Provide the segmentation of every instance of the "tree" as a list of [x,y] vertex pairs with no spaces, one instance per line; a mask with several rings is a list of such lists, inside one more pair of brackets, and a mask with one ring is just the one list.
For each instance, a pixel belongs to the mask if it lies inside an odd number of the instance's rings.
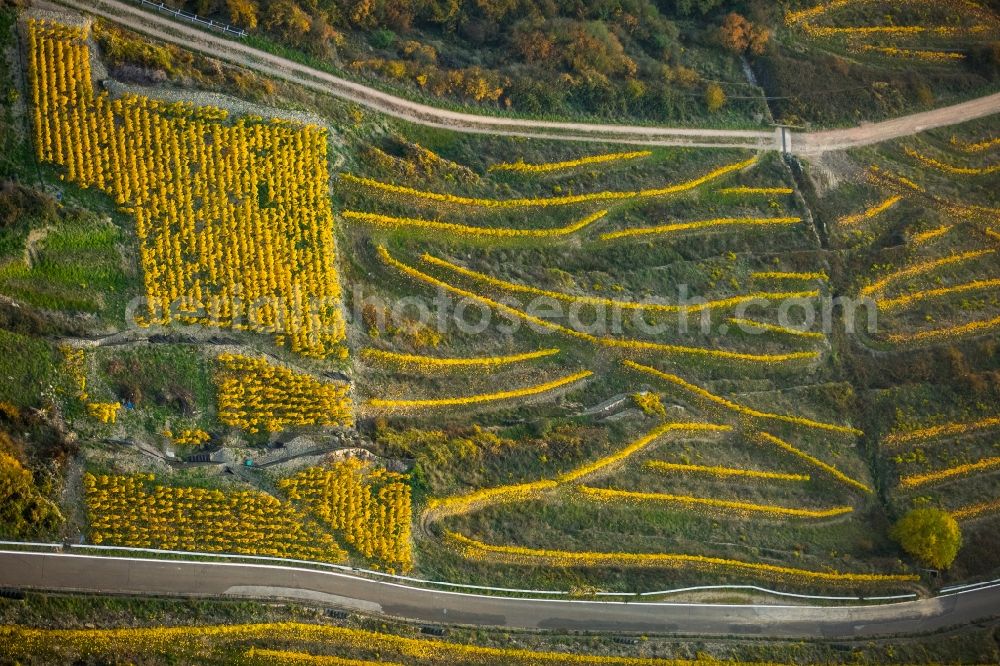
[[5,432],[0,432],[0,533],[7,536],[22,537],[53,529],[63,522],[63,518],[57,506],[42,495],[34,481],[32,473],[15,457],[6,451],[15,452],[16,444]]
[[722,3],[722,0],[674,0],[674,4],[676,12],[681,15],[686,16],[692,15],[696,11],[704,15]]
[[956,520],[948,513],[938,508],[922,508],[912,510],[896,523],[891,532],[891,536],[899,542],[905,551],[926,565],[940,569],[946,569],[954,561],[962,542],[961,532]]
[[708,110],[713,113],[718,111],[726,104],[726,96],[720,85],[711,82],[706,89],[705,98]]
[[234,24],[242,26],[249,30],[253,30],[257,27],[258,19],[258,10],[256,5],[249,0],[226,0],[226,4],[231,20]]
[[722,25],[719,29],[719,38],[724,47],[736,54],[742,54],[749,51],[757,56],[763,53],[770,37],[770,31],[760,26],[756,26],[743,16],[735,12],[731,12],[725,18]]
[[269,6],[266,27],[270,30],[278,31],[283,37],[296,44],[300,44],[304,36],[308,34],[312,26],[310,18],[293,0],[279,0]]

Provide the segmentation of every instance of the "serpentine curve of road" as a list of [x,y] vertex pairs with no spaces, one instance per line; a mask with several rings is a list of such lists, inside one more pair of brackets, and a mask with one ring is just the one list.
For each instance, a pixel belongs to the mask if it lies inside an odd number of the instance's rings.
[[434,107],[396,96],[260,50],[239,41],[223,37],[154,13],[134,4],[117,0],[53,0],[58,4],[109,20],[146,35],[324,93],[352,101],[388,115],[421,124],[464,132],[577,141],[604,141],[610,143],[774,150],[806,156],[876,143],[939,127],[961,123],[1000,112],[1000,92],[951,106],[852,128],[806,133],[794,133],[782,128],[751,130],[680,128],[547,121],[472,114]]
[[143,558],[0,550],[0,586],[8,587],[107,594],[231,598],[282,599],[336,607],[412,621],[526,629],[568,630],[700,635],[838,639],[922,633],[968,624],[1000,615],[1000,581],[937,597],[897,603],[863,606],[734,605],[658,602],[625,602],[501,597],[426,589],[334,571],[280,565]]

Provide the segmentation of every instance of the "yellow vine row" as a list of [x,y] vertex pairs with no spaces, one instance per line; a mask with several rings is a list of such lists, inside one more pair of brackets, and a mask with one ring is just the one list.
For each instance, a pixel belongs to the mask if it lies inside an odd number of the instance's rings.
[[809,570],[771,564],[686,554],[569,551],[538,549],[515,546],[490,545],[453,532],[445,534],[462,549],[465,556],[471,559],[517,565],[539,565],[569,567],[693,568],[716,572],[734,571],[757,574],[767,574],[778,579],[807,580],[834,583],[891,583],[919,581],[919,576],[904,574],[867,574]]
[[582,371],[548,382],[528,387],[512,390],[458,397],[431,399],[420,399],[398,400],[374,398],[367,401],[366,406],[375,409],[410,409],[424,407],[440,407],[469,405],[537,395],[577,382],[592,375],[592,371]]
[[952,517],[958,521],[975,519],[984,515],[996,513],[1000,510],[1000,499],[998,499],[965,506],[951,512]]
[[740,514],[762,513],[768,515],[807,518],[829,518],[853,512],[852,506],[841,506],[818,510],[759,504],[745,502],[659,493],[639,492],[584,486],[579,486],[578,490],[584,495],[596,500],[631,502],[653,502],[682,504],[690,507],[697,506],[711,507],[734,511]]
[[926,165],[948,173],[959,175],[988,175],[1000,171],[1000,165],[994,165],[986,167],[965,167],[943,162],[922,154],[914,149],[908,147],[904,149],[906,154]]
[[817,26],[804,21],[801,26],[806,33],[813,37],[846,36],[852,38],[884,35],[893,36],[930,35],[955,37],[976,34],[984,31],[986,26],[959,27],[943,25],[925,26],[893,26],[889,25],[869,26],[849,26],[845,27]]
[[912,180],[896,173],[885,171],[877,165],[870,165],[868,177],[873,184],[878,184],[885,182],[900,187],[905,188],[905,190],[920,193],[926,193],[926,188]]
[[891,433],[884,438],[883,443],[894,446],[915,441],[921,441],[962,435],[979,431],[1000,428],[1000,417],[989,417],[973,422],[953,422],[914,430]]
[[980,280],[942,288],[914,292],[890,299],[878,300],[876,304],[880,310],[893,310],[908,306],[916,302],[950,295],[1000,287],[1000,279],[992,279],[988,280]]
[[776,355],[758,355],[703,348],[664,344],[637,340],[602,337],[578,331],[548,321],[488,298],[454,286],[424,273],[392,257],[383,246],[378,246],[378,252],[383,261],[406,275],[432,286],[438,287],[455,294],[483,304],[497,311],[539,326],[604,347],[625,349],[632,351],[654,351],[668,354],[696,356],[761,363],[777,363],[818,358],[819,352],[798,352]]
[[872,219],[893,207],[901,201],[904,197],[897,195],[892,195],[881,202],[873,205],[860,213],[845,216],[838,219],[838,222],[846,226],[853,225],[867,220]]
[[544,491],[556,488],[560,484],[554,479],[544,479],[538,481],[520,484],[506,485],[483,489],[468,493],[440,498],[432,498],[427,502],[427,511],[438,516],[446,516],[465,513],[477,508],[526,500],[536,498]]
[[905,49],[892,46],[882,46],[867,44],[862,44],[852,47],[851,51],[874,52],[892,57],[905,58],[920,60],[931,62],[945,62],[963,60],[966,58],[965,54],[959,52],[930,50],[926,49]]
[[[812,19],[848,6],[868,4],[884,4],[879,0],[832,0],[798,11],[786,11],[785,18],[785,24],[791,26],[808,19]],[[995,20],[990,10],[979,3],[972,0],[952,0],[948,3],[954,8],[956,12],[960,11],[975,17],[985,22]],[[933,5],[944,4],[937,0],[910,0],[910,3],[915,4],[921,3]]]
[[604,217],[608,211],[602,210],[585,217],[578,221],[566,226],[552,229],[521,229],[480,227],[416,218],[398,217],[379,214],[354,211],[342,211],[341,216],[347,219],[356,220],[377,226],[390,228],[403,227],[420,228],[447,232],[462,236],[477,236],[499,238],[549,238],[565,236],[572,234]]
[[325,654],[321,655],[283,650],[262,649],[252,647],[242,654],[242,660],[238,663],[248,666],[253,666],[259,664],[263,666],[273,666],[277,665],[288,666],[302,665],[311,666],[403,666],[401,662],[377,661],[354,659]]
[[664,472],[686,472],[707,474],[721,478],[740,477],[759,479],[806,482],[811,479],[809,475],[763,471],[737,468],[729,468],[717,466],[707,466],[672,463],[655,460],[646,462],[644,466],[649,469]]
[[804,20],[817,17],[836,9],[852,4],[857,0],[834,0],[834,1],[817,5],[806,9],[794,12],[788,11],[785,15],[785,24],[791,26]]
[[775,271],[762,271],[760,272],[752,272],[749,278],[757,280],[819,280],[826,281],[830,279],[825,272],[797,272]]
[[793,188],[777,187],[753,187],[742,186],[720,189],[719,192],[724,195],[789,195],[793,193]]
[[869,167],[869,178],[874,182],[882,186],[904,191],[908,193],[915,192],[919,194],[931,205],[959,218],[972,218],[993,221],[1000,219],[1000,208],[988,207],[951,200],[927,193],[924,187],[904,177],[883,170],[876,165]]
[[964,152],[971,153],[980,152],[984,152],[1000,145],[1000,136],[973,142],[967,142],[959,140],[956,136],[951,137],[951,144],[955,146]]
[[509,282],[461,266],[426,253],[420,258],[425,262],[450,270],[464,276],[497,288],[509,291],[547,297],[571,303],[583,303],[623,309],[673,313],[684,312],[692,313],[733,306],[752,301],[765,300],[777,300],[797,298],[811,298],[819,296],[819,291],[783,292],[768,292],[756,293],[687,305],[679,305],[616,300],[601,297],[585,296],[541,289],[536,287]]
[[62,356],[62,362],[65,373],[73,380],[76,397],[82,401],[86,401],[90,398],[87,392],[87,366],[86,355],[83,349],[76,348],[68,344],[60,344],[59,349]]
[[764,412],[753,409],[713,394],[700,387],[690,383],[675,375],[669,374],[648,366],[641,365],[630,360],[623,360],[624,365],[637,371],[653,376],[682,388],[706,400],[742,415],[768,420],[775,420],[800,425],[811,428],[852,435],[863,435],[862,431],[849,427],[819,422],[805,418]]
[[969,334],[978,334],[1000,326],[1000,317],[987,320],[976,321],[965,324],[939,329],[920,331],[915,333],[889,334],[886,339],[893,343],[908,343],[934,341],[942,339],[954,339]]
[[968,463],[945,469],[927,473],[906,476],[901,478],[899,487],[909,489],[921,486],[926,484],[968,475],[974,473],[992,470],[1000,467],[1000,457],[993,457],[980,460],[974,463]]
[[728,323],[738,326],[755,328],[769,332],[782,334],[809,339],[824,340],[825,336],[823,333],[817,332],[804,331],[792,328],[741,318],[728,318]]
[[361,354],[363,358],[403,365],[414,365],[424,369],[431,370],[440,368],[493,367],[523,362],[551,356],[560,353],[560,349],[556,348],[545,349],[532,352],[500,356],[483,357],[446,358],[399,353],[372,348],[367,348],[362,350]]
[[911,239],[914,244],[921,244],[946,234],[955,227],[951,224],[947,224],[936,228],[915,234]]
[[622,238],[665,234],[684,231],[729,226],[773,226],[799,224],[803,219],[796,217],[756,218],[752,217],[737,217],[733,218],[719,218],[690,222],[648,227],[626,229],[618,231],[605,233],[600,235],[600,240],[614,240]]
[[795,447],[781,439],[767,432],[759,432],[759,437],[764,441],[779,447],[783,450],[804,460],[823,470],[838,480],[857,489],[869,494],[874,492],[871,488],[849,477],[834,467]]
[[621,462],[647,446],[668,432],[710,432],[714,433],[731,431],[731,426],[702,423],[667,423],[655,428],[619,451],[577,468],[556,478],[558,482],[563,483],[574,481]]
[[512,163],[500,163],[490,166],[488,171],[508,171],[530,173],[541,173],[587,165],[636,159],[650,156],[653,151],[643,150],[638,151],[611,153],[584,157],[576,159],[557,162],[534,164],[525,163],[522,158]]
[[731,431],[731,426],[702,423],[684,423],[676,422],[659,425],[616,452],[580,466],[553,479],[544,479],[532,482],[494,487],[442,498],[433,498],[428,501],[428,509],[434,513],[448,515],[467,512],[473,508],[498,503],[506,503],[534,498],[544,491],[553,489],[563,484],[575,481],[620,463],[657,440],[668,432],[708,432],[715,433]]
[[866,286],[859,291],[863,297],[881,292],[889,285],[901,279],[922,275],[942,267],[969,261],[996,253],[995,249],[971,251],[942,258],[923,262],[916,264],[890,274]]
[[[106,657],[120,662],[125,654],[140,657],[152,653],[181,650],[200,655],[213,646],[245,645],[253,641],[263,641],[270,645],[279,636],[283,641],[370,652],[374,649],[380,654],[379,664],[389,652],[404,663],[455,663],[502,664],[506,666],[536,666],[540,664],[598,666],[741,666],[735,662],[724,662],[713,659],[681,660],[648,657],[604,656],[567,652],[541,651],[511,647],[493,647],[431,639],[420,639],[363,629],[326,624],[276,622],[272,623],[170,626],[88,629],[41,629],[15,625],[0,626],[0,652],[9,657],[30,660],[54,650],[66,650],[72,652],[59,661],[66,664],[77,660],[71,656]],[[742,666],[778,666],[770,663],[747,663]]]
[[632,191],[607,191],[573,195],[566,195],[543,198],[496,199],[476,198],[419,190],[410,187],[400,186],[346,173],[341,174],[341,179],[359,185],[392,193],[445,203],[488,208],[546,207],[568,205],[592,201],[621,200],[662,196],[691,190],[705,183],[735,171],[746,168],[756,163],[758,158],[754,157],[747,160],[723,166],[695,179],[666,187]]

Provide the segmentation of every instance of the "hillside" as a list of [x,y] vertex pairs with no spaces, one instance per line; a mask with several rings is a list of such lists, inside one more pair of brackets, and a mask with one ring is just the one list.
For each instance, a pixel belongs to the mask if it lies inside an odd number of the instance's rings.
[[[353,616],[281,603],[262,566],[283,565],[468,593],[589,600],[805,605],[932,599],[1000,571],[996,525],[1000,512],[1000,290],[1000,128],[997,114],[857,148],[796,156],[753,147],[634,145],[592,137],[571,141],[414,124],[290,81],[138,35],[108,21],[46,5],[0,11],[3,158],[0,162],[0,409],[1,535],[5,540],[74,544],[64,550],[262,564],[260,589],[239,591],[275,604],[125,599],[107,604],[31,593],[24,606],[1,604],[0,661],[130,660],[142,644],[161,662],[254,663],[557,663],[584,647],[613,664],[689,661],[987,663],[996,656],[996,624],[947,630],[939,640],[825,642],[682,641],[675,636],[624,636],[582,623],[579,632],[511,635],[465,627],[506,623],[435,616],[423,630],[384,620],[393,599],[367,600]],[[237,1],[191,7],[258,30],[247,44],[280,39],[319,62],[382,58],[408,40],[434,45],[438,65],[418,43],[401,61],[466,73],[478,34],[480,77],[510,80],[494,101],[441,92],[441,100],[535,114],[700,121],[750,125],[752,111],[733,98],[714,113],[704,106],[710,77],[743,77],[738,58],[708,36],[736,8],[773,33],[747,60],[767,89],[800,90],[770,103],[788,121],[829,125],[890,116],[990,91],[994,10],[967,0],[886,14],[886,3],[844,0],[807,8],[705,2],[601,6],[328,4]],[[603,80],[610,94],[675,95],[682,67],[700,72],[673,111],[601,104],[577,94],[580,80]],[[516,48],[529,39],[566,52],[567,35],[590,39],[578,58],[525,60]],[[517,91],[527,83],[568,96],[527,109]],[[856,96],[824,97],[824,88],[889,75]],[[800,76],[783,69],[794,52]],[[817,84],[811,66],[833,73]],[[339,603],[316,592],[316,607]]]

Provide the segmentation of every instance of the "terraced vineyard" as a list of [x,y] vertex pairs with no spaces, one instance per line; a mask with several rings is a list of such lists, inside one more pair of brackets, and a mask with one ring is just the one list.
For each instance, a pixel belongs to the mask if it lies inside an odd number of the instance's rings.
[[[997,509],[997,428],[996,333],[1000,325],[997,292],[1000,264],[997,260],[999,216],[995,172],[995,122],[982,122],[921,135],[856,155],[857,177],[872,202],[889,195],[894,203],[870,214],[850,214],[839,219],[833,231],[862,271],[851,288],[877,305],[878,333],[858,336],[864,367],[859,373],[870,392],[875,432],[870,440],[878,453],[878,466],[884,470],[883,489],[892,510],[900,514],[911,508],[934,507],[948,511],[962,526],[965,542],[955,568],[968,573],[995,560],[995,526],[989,524]],[[897,368],[876,380],[873,376],[891,363]]]
[[885,9],[888,4],[877,0],[834,0],[785,14],[786,26],[800,30],[810,38],[840,41],[846,45],[848,51],[857,54],[872,54],[888,58],[942,63],[960,61],[967,57],[960,44],[971,38],[995,34],[1000,28],[996,15],[985,5],[971,0],[957,0],[931,4],[914,0],[897,4],[894,10],[912,12],[905,23],[890,22],[852,22],[851,17],[868,9]]
[[[418,148],[414,135],[386,137],[382,153],[436,155],[422,163],[439,165],[427,174],[386,160],[349,163],[337,183],[346,255],[352,257],[353,308],[362,313],[355,367],[362,417],[375,417],[375,443],[388,452],[412,456],[426,478],[415,541],[417,567],[429,576],[489,585],[500,579],[543,589],[559,569],[574,585],[609,590],[651,589],[689,580],[763,580],[797,587],[903,589],[918,579],[889,560],[856,555],[864,545],[865,517],[877,506],[871,472],[856,445],[862,433],[837,408],[852,401],[819,321],[805,322],[803,308],[817,307],[829,292],[829,265],[789,169],[775,155],[667,150],[584,153],[573,146],[424,133]],[[588,409],[640,391],[661,408],[629,408],[625,397],[609,413]],[[734,473],[664,474],[656,464],[677,469],[731,469]],[[515,155],[504,163],[488,158],[492,154]]]
[[[67,207],[93,208],[109,222],[72,221],[102,238],[88,250],[107,253],[73,287],[94,292],[86,308],[67,298],[23,298],[24,309],[48,302],[46,342],[53,360],[39,392],[80,437],[78,479],[64,482],[73,536],[113,545],[248,554],[338,562],[471,585],[628,594],[692,584],[753,583],[810,593],[889,595],[922,592],[953,576],[983,575],[1000,564],[993,543],[997,514],[1000,292],[996,119],[801,163],[774,153],[733,149],[649,148],[471,134],[413,126],[269,82],[285,111],[202,93],[190,104],[181,90],[103,80],[102,56],[86,23],[56,23],[37,14],[23,20],[34,171]],[[847,25],[862,2],[835,2],[787,14],[788,28],[866,57],[951,61],[943,42],[995,30],[995,16],[972,2],[955,2],[957,20],[932,27]],[[918,507],[940,507],[961,523],[969,539],[952,573],[934,579],[890,537],[890,523]],[[70,252],[32,226],[5,244],[24,254]],[[14,272],[0,290],[18,299]],[[262,651],[245,660],[285,659]]]
[[[991,55],[1000,27],[995,4],[976,0],[944,0],[936,3],[923,0],[828,0],[772,6],[776,15],[781,15],[779,45],[754,62],[758,78],[774,101],[771,108],[779,122],[828,124],[889,118],[993,91]],[[821,95],[810,93],[819,90],[827,92]]]

